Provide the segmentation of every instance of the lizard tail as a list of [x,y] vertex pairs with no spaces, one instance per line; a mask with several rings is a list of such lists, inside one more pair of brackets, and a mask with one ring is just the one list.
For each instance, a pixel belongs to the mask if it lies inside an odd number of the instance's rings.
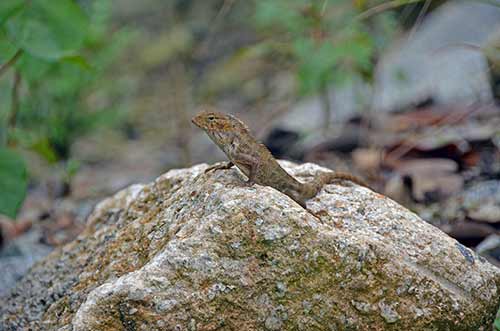
[[369,184],[359,177],[349,173],[345,172],[328,172],[330,173],[325,173],[325,184],[326,184],[339,180],[348,180],[357,184],[365,187],[370,188]]
[[323,187],[324,185],[332,183],[336,181],[343,180],[348,180],[357,184],[371,189],[371,187],[362,179],[352,174],[345,172],[325,172],[320,174],[311,182],[304,184],[303,189],[303,196],[307,199],[314,197]]

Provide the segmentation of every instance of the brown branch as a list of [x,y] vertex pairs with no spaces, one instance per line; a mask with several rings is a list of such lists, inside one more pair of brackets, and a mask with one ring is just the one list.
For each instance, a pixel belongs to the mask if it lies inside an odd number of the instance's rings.
[[8,126],[12,128],[15,127],[17,120],[17,116],[19,108],[19,90],[21,81],[21,77],[20,72],[16,70],[14,74],[14,78],[13,83],[11,94],[11,110],[8,123]]
[[0,66],[0,76],[4,74],[10,67],[14,65],[22,54],[23,52],[20,48],[13,56],[12,58],[11,58],[5,63]]
[[431,2],[431,0],[425,0],[425,2],[422,8],[419,13],[414,25],[413,26],[408,37],[408,39],[411,39],[413,35],[414,35],[416,31],[420,26],[423,20],[424,16],[427,12],[430,6]]
[[393,9],[402,6],[408,5],[410,4],[425,1],[423,0],[396,0],[392,1],[389,1],[381,4],[377,6],[371,8],[363,12],[356,17],[359,20],[363,20],[375,15],[376,15],[387,10]]
[[214,18],[211,22],[206,36],[204,40],[200,44],[195,52],[195,57],[206,53],[212,41],[214,34],[219,26],[220,22],[228,13],[236,1],[237,0],[225,0],[217,13]]
[[[442,119],[435,125],[436,129],[431,132],[426,134],[426,136],[435,136],[443,132],[450,127],[451,124],[457,123],[471,116],[475,113],[481,111],[492,104],[487,104],[485,105],[476,107],[471,110],[467,110],[463,112],[452,112]],[[420,142],[422,137],[414,137],[403,143],[392,151],[388,153],[383,157],[384,163],[388,163],[399,160],[418,145]],[[444,125],[441,127],[437,127],[441,123],[446,123],[449,125]]]

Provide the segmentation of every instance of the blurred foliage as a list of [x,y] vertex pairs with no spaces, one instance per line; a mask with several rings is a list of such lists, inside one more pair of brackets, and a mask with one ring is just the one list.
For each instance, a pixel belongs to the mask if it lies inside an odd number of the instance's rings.
[[8,149],[0,148],[0,187],[2,188],[0,192],[0,214],[4,214],[10,217],[15,217],[16,214],[26,194],[27,178],[25,165],[23,159],[16,153]]
[[303,0],[257,0],[256,17],[256,23],[266,37],[266,41],[277,42],[281,45],[288,45],[285,49],[295,68],[301,94],[317,93],[323,90],[330,84],[340,85],[346,82],[359,78],[364,80],[372,78],[373,64],[378,50],[384,47],[396,29],[396,22],[391,13],[385,12],[365,20],[358,19],[358,15],[369,5],[367,1],[338,0],[334,1],[317,0],[313,1]]
[[[103,76],[105,70],[116,59],[128,39],[126,31],[110,31],[111,0],[81,1],[81,4],[72,0],[1,0],[0,8],[0,146],[8,146],[9,152],[3,157],[11,157],[18,165],[21,161],[14,154],[14,149],[30,149],[50,162],[69,159],[71,145],[77,138],[102,125],[114,124],[118,119],[116,101],[123,92],[119,85]],[[13,217],[14,211],[5,206],[18,206],[24,194],[13,194],[14,182],[9,182],[11,190],[1,190],[0,195],[0,212]],[[8,174],[8,168],[0,166],[0,178]],[[19,188],[25,188],[21,176],[17,176]]]
[[298,88],[298,97],[317,93],[324,114],[323,123],[323,134],[328,132],[332,117],[331,101],[329,91],[330,86],[340,87],[349,84],[354,87],[354,82],[371,82],[373,78],[374,66],[379,52],[393,37],[397,27],[397,22],[392,12],[376,9],[387,2],[375,0],[360,0],[356,1],[346,0],[278,0],[274,1],[256,0],[256,8],[255,23],[264,38],[263,42],[269,44],[280,61],[287,63],[295,74]]
[[256,13],[255,20],[258,27],[265,38],[265,42],[271,42],[277,45],[276,49],[290,60],[295,69],[299,86],[299,91],[302,95],[324,91],[329,84],[341,85],[347,82],[359,78],[369,81],[372,77],[373,64],[378,51],[390,40],[396,29],[396,21],[390,12],[384,12],[366,19],[359,19],[359,15],[367,8],[381,2],[365,1],[337,0],[333,1],[323,0],[278,0],[272,1],[256,0]]

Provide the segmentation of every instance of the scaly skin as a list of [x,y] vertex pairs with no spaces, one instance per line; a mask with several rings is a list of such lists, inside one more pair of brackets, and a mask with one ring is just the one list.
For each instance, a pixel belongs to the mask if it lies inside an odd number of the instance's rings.
[[322,173],[312,181],[308,183],[301,183],[284,170],[266,147],[257,141],[243,122],[231,115],[213,111],[202,111],[192,118],[192,122],[205,131],[208,135],[226,154],[230,162],[213,166],[205,170],[228,169],[235,164],[248,178],[247,184],[257,184],[271,187],[287,195],[306,209],[307,200],[317,195],[324,185],[337,180],[348,180],[365,187],[369,187],[363,180],[349,173],[337,172]]

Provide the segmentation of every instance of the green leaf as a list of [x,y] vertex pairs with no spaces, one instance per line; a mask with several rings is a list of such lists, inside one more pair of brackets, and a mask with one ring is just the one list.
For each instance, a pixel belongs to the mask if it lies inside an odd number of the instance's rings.
[[50,163],[52,164],[56,162],[57,162],[58,159],[56,154],[50,145],[49,140],[45,137],[35,142],[31,147],[31,149],[37,153]]
[[89,70],[89,71],[93,69],[92,65],[82,56],[80,55],[72,55],[64,57],[60,60],[70,63],[74,64],[85,70]]
[[300,86],[300,94],[307,94],[317,92],[325,88],[327,84],[331,81],[333,74],[333,69],[338,60],[338,56],[336,54],[336,49],[333,44],[327,41],[320,44],[316,44],[308,39],[303,38],[297,40],[294,44],[294,50],[296,53],[299,63],[298,78]]
[[[47,89],[51,95],[61,98],[69,96],[76,96],[78,92],[82,90],[89,78],[89,76],[92,72],[85,68],[81,64],[66,60],[60,62],[43,80],[48,84]],[[60,78],[64,76],[64,80]]]
[[81,163],[77,160],[73,159],[69,159],[66,163],[66,174],[68,178],[68,180],[75,176],[81,166]]
[[44,60],[38,57],[35,57],[25,52],[20,58],[16,64],[16,66],[20,71],[22,76],[26,81],[30,83],[34,83],[43,79],[46,74],[50,69],[52,65],[52,63],[46,60]]
[[23,11],[9,19],[6,24],[9,39],[19,48],[34,56],[49,60],[57,60],[63,57],[73,55],[82,45],[88,30],[88,18],[80,7],[73,0],[31,0]]
[[297,9],[293,5],[297,5],[297,1],[292,1],[291,3],[275,1],[261,1],[257,3],[255,19],[257,25],[265,28],[277,26],[278,27],[283,28],[288,31],[296,33],[300,33],[306,29],[306,21]]
[[3,63],[7,61],[13,57],[17,50],[17,49],[8,39],[4,30],[0,26],[0,63]]
[[24,161],[20,155],[9,149],[0,149],[0,213],[12,218],[15,218],[20,207],[25,198],[27,187],[27,173]]
[[500,331],[500,308],[499,311],[497,313],[496,318],[494,322],[495,331]]
[[26,1],[24,0],[1,0],[0,3],[0,27],[12,16],[18,13],[25,7]]

